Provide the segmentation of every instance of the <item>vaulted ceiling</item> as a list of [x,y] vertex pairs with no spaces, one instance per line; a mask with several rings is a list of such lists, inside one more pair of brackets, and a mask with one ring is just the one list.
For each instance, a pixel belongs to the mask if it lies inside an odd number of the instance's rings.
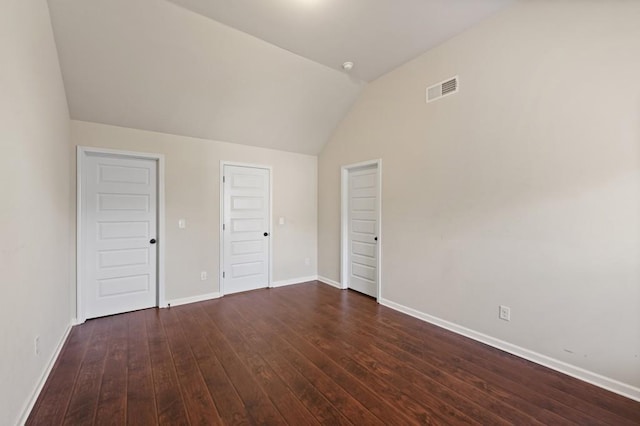
[[[366,83],[460,32],[509,4],[511,0],[139,0],[48,0],[72,118],[121,126],[312,154],[319,152]],[[344,61],[354,61],[355,67],[348,75],[340,68]]]

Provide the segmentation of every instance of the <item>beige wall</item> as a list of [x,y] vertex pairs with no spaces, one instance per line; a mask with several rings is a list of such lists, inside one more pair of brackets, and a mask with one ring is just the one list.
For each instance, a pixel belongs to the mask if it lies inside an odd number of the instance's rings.
[[[18,422],[70,323],[68,234],[70,225],[69,201],[68,111],[46,0],[21,1],[4,1],[0,6],[0,143],[0,277],[2,290],[6,297],[0,315],[0,424],[14,424]],[[40,337],[40,355],[35,354],[35,337]]]
[[[319,275],[339,281],[340,195],[339,166],[375,158],[383,158],[382,241],[382,298],[621,382],[640,397],[640,77],[640,3],[628,1],[524,1],[370,84],[319,157]],[[459,74],[461,92],[426,105],[425,87]],[[511,307],[512,322],[505,322],[497,318],[499,304]]]
[[[241,145],[131,129],[79,121],[71,121],[71,141],[73,162],[72,207],[75,212],[75,146],[96,147],[163,154],[165,158],[166,268],[166,297],[168,301],[219,292],[220,161],[231,161],[271,166],[273,173],[273,240],[273,283],[317,275],[317,241],[317,157]],[[187,228],[183,230],[178,228],[178,219],[187,219]],[[207,271],[209,278],[205,281],[200,280],[200,271]],[[72,233],[72,249],[75,257],[75,228]],[[278,225],[278,217],[285,217],[286,225]],[[304,264],[307,257],[311,264]]]

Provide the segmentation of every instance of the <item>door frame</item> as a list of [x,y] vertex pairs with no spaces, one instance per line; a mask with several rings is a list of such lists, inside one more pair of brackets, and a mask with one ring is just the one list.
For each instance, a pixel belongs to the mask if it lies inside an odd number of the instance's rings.
[[137,152],[109,149],[81,146],[77,146],[76,153],[76,319],[75,324],[83,324],[86,320],[85,303],[83,297],[83,251],[82,180],[83,165],[87,154],[101,154],[125,158],[155,160],[157,164],[157,235],[156,294],[156,307],[166,307],[165,290],[165,176],[165,162],[163,154]]
[[225,166],[231,166],[264,169],[269,170],[269,198],[268,215],[269,213],[268,226],[269,240],[268,279],[267,288],[272,288],[273,278],[273,235],[272,230],[273,226],[272,222],[273,218],[273,170],[272,166],[263,165],[248,163],[220,160],[220,178],[219,176],[220,189],[219,206],[220,204],[219,225],[219,230],[220,234],[219,243],[219,290],[220,296],[224,296],[224,281],[223,277],[224,267],[224,233],[223,229],[224,221],[224,170]]
[[381,300],[382,284],[381,263],[382,257],[382,159],[375,159],[342,166],[341,171],[341,284],[343,289],[349,289],[349,231],[348,215],[349,197],[349,173],[354,170],[372,166],[376,166],[377,170],[377,192],[376,196],[377,206],[377,230],[378,244],[376,245],[377,253],[377,294],[376,301]]

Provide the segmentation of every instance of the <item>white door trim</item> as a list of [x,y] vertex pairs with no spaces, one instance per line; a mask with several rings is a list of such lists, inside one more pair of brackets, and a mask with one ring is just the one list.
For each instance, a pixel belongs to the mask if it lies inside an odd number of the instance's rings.
[[219,242],[219,291],[221,296],[225,295],[224,288],[223,272],[224,266],[224,234],[223,230],[224,218],[224,183],[223,179],[225,166],[233,166],[265,169],[269,171],[269,224],[267,232],[269,233],[269,257],[268,266],[269,270],[268,277],[268,288],[272,288],[273,278],[273,253],[272,246],[273,236],[272,229],[273,213],[272,209],[273,203],[273,173],[272,166],[238,162],[220,160],[220,173],[219,182],[220,186],[219,203],[220,207],[219,222],[219,231],[220,235]]
[[83,268],[82,237],[82,172],[84,159],[87,154],[108,154],[122,157],[155,160],[157,164],[157,207],[158,211],[157,228],[157,294],[156,307],[166,307],[165,296],[165,205],[164,155],[160,154],[125,151],[81,146],[77,146],[76,173],[76,287],[76,325],[86,322],[86,315],[82,291],[82,272]]
[[382,194],[382,159],[376,159],[343,166],[341,169],[341,284],[343,289],[349,288],[349,258],[348,254],[349,250],[348,213],[349,181],[349,172],[352,170],[369,166],[376,166],[378,179],[377,185],[378,189],[377,197],[378,227],[377,262],[377,296],[376,300],[380,301],[382,297],[382,279],[381,268],[382,260]]

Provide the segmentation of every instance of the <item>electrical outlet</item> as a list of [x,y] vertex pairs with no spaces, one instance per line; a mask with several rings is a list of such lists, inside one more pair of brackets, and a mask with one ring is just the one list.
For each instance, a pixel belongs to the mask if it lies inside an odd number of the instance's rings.
[[305,265],[309,266],[311,264],[310,259],[311,258],[305,258]]
[[506,321],[510,321],[510,308],[506,306],[500,305],[499,308],[499,318]]
[[34,340],[34,345],[35,355],[39,355],[40,353],[40,340],[39,336],[36,336]]
[[207,273],[206,271],[202,271],[201,274],[201,280],[203,281],[207,280]]

